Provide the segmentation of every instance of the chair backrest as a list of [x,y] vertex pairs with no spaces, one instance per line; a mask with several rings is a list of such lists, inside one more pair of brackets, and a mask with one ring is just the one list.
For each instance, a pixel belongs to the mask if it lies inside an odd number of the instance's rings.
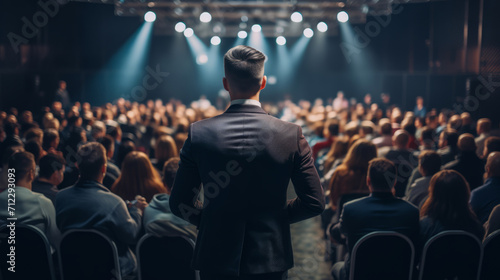
[[481,269],[481,280],[496,280],[500,279],[500,230],[496,230],[496,231],[487,236],[483,243],[483,259]]
[[420,265],[420,274],[419,279],[423,280],[444,279],[464,279],[469,280],[478,279],[479,275],[483,250],[482,245],[480,240],[472,234],[461,230],[452,230],[439,233],[427,241],[423,249],[422,258]]
[[[6,280],[15,279],[55,280],[55,271],[51,252],[51,248],[47,238],[41,230],[31,225],[25,225],[17,224],[12,229],[6,226],[0,227],[0,279]],[[14,266],[15,273],[8,270],[12,263]],[[16,238],[9,239],[10,236],[14,236]]]
[[62,280],[86,280],[90,279],[97,280],[108,280],[112,279],[121,280],[121,275],[117,248],[114,242],[101,232],[91,229],[74,229],[68,231],[63,235],[58,252],[61,269]]
[[363,280],[364,279],[370,280],[375,279],[399,279],[397,280],[411,279],[414,265],[415,251],[412,241],[404,235],[393,231],[380,231],[370,233],[362,237],[355,245],[352,251],[350,268],[349,279]]
[[194,250],[194,241],[183,236],[169,237],[157,237],[149,234],[142,237],[138,243],[136,250],[138,261],[138,272],[139,280],[179,279],[188,280],[198,280],[198,273],[194,270],[190,266]]

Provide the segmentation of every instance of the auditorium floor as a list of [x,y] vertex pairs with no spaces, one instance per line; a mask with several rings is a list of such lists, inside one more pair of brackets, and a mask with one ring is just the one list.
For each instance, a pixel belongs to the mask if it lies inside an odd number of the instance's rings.
[[[310,219],[291,225],[292,242],[293,246],[295,267],[289,271],[289,280],[331,280],[330,272],[331,262],[324,261],[325,251],[325,242],[322,236],[319,217]],[[289,187],[288,195],[289,199],[296,197],[292,187]]]

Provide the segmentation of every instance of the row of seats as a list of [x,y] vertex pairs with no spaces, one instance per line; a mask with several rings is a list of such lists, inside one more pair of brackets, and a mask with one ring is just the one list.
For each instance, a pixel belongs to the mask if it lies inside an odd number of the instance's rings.
[[[95,230],[70,230],[64,234],[57,252],[57,260],[54,260],[49,243],[44,233],[37,228],[29,225],[16,225],[15,232],[15,244],[9,244],[10,229],[5,226],[0,227],[0,279],[7,280],[24,280],[28,279],[47,280],[55,280],[59,278],[66,280],[122,280],[117,248],[113,241],[103,234]],[[136,249],[138,265],[138,271],[137,275],[139,280],[181,279],[190,280],[199,280],[199,273],[189,268],[194,248],[194,242],[188,238],[180,237],[157,237],[147,234],[139,240]],[[7,270],[14,265],[15,272]],[[56,276],[56,268],[58,268],[59,277]]]
[[[374,232],[366,235],[355,244],[352,252],[349,279],[354,280],[392,279],[397,280],[413,279],[426,280],[442,280],[446,279],[467,280],[479,279],[484,280],[500,280],[500,230],[493,233],[482,243],[476,236],[464,231],[452,230],[454,231],[444,231],[433,237],[425,244],[421,258],[416,257],[415,249],[410,239],[400,233],[387,231]],[[418,271],[414,270],[418,263]]]

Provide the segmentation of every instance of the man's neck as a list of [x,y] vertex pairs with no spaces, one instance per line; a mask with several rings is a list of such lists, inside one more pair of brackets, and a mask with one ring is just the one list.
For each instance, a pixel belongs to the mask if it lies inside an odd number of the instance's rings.
[[49,179],[39,177],[37,180],[41,182],[47,183],[52,185],[56,185]]

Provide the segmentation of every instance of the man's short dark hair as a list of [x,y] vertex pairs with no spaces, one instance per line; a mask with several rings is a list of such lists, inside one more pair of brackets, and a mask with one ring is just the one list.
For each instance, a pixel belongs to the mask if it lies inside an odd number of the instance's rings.
[[22,151],[23,152],[18,152],[13,154],[9,159],[8,166],[9,169],[14,169],[15,171],[16,176],[16,180],[21,180],[26,178],[26,177],[29,173],[31,171],[35,172],[35,160],[34,155],[28,152]]
[[494,136],[489,136],[485,141],[485,145],[487,149],[488,153],[495,152],[500,152],[500,137]]
[[240,45],[229,49],[224,56],[224,64],[225,76],[231,87],[242,93],[249,94],[253,94],[259,91],[261,85],[261,81],[263,77],[264,69],[265,55],[261,52],[251,47]]
[[339,133],[339,120],[337,119],[331,119],[327,121],[327,126],[328,132],[329,132],[331,136],[337,136]]
[[97,179],[102,171],[102,167],[106,162],[106,153],[104,147],[99,143],[95,142],[91,142],[81,146],[78,151],[77,156],[78,154],[78,168],[80,172],[80,179],[89,179],[93,180]]
[[114,139],[109,135],[107,135],[105,136],[98,139],[97,138],[97,142],[101,143],[107,152],[108,151],[113,147],[114,147]]
[[45,178],[47,179],[51,177],[53,173],[62,169],[65,164],[65,162],[64,158],[58,155],[49,153],[40,159],[39,164],[39,173],[38,173],[40,178]]
[[426,126],[422,128],[422,130],[421,137],[424,142],[428,141],[433,142],[434,140],[434,135],[435,133],[433,129],[427,126]]
[[3,126],[4,131],[7,136],[10,136],[15,134],[16,129],[19,129],[19,125],[18,123],[8,119],[4,121]]
[[170,190],[173,186],[175,176],[179,167],[179,164],[180,158],[176,157],[174,157],[165,162],[165,163],[163,167],[163,182],[164,186]]
[[382,123],[381,130],[381,134],[384,135],[391,135],[392,133],[392,127],[391,123],[384,123],[383,125]]
[[51,144],[55,139],[59,138],[59,134],[57,130],[52,128],[50,128],[45,130],[43,136],[42,147],[44,150],[48,150],[49,149]]
[[449,128],[451,129],[446,129],[441,133],[444,133],[444,139],[446,139],[447,143],[448,146],[452,147],[456,147],[458,142],[459,135],[457,131],[454,129]]
[[369,179],[370,177],[371,184],[373,191],[390,191],[393,187],[396,181],[397,177],[397,171],[395,165],[390,161],[386,159],[381,158],[377,158],[369,161],[368,174]]
[[42,148],[40,144],[40,143],[33,139],[25,143],[24,147],[25,151],[29,152],[34,155],[35,159],[35,162],[38,163],[42,154]]
[[425,176],[432,176],[441,170],[441,158],[439,154],[433,151],[423,151],[419,156],[419,164],[425,174]]

